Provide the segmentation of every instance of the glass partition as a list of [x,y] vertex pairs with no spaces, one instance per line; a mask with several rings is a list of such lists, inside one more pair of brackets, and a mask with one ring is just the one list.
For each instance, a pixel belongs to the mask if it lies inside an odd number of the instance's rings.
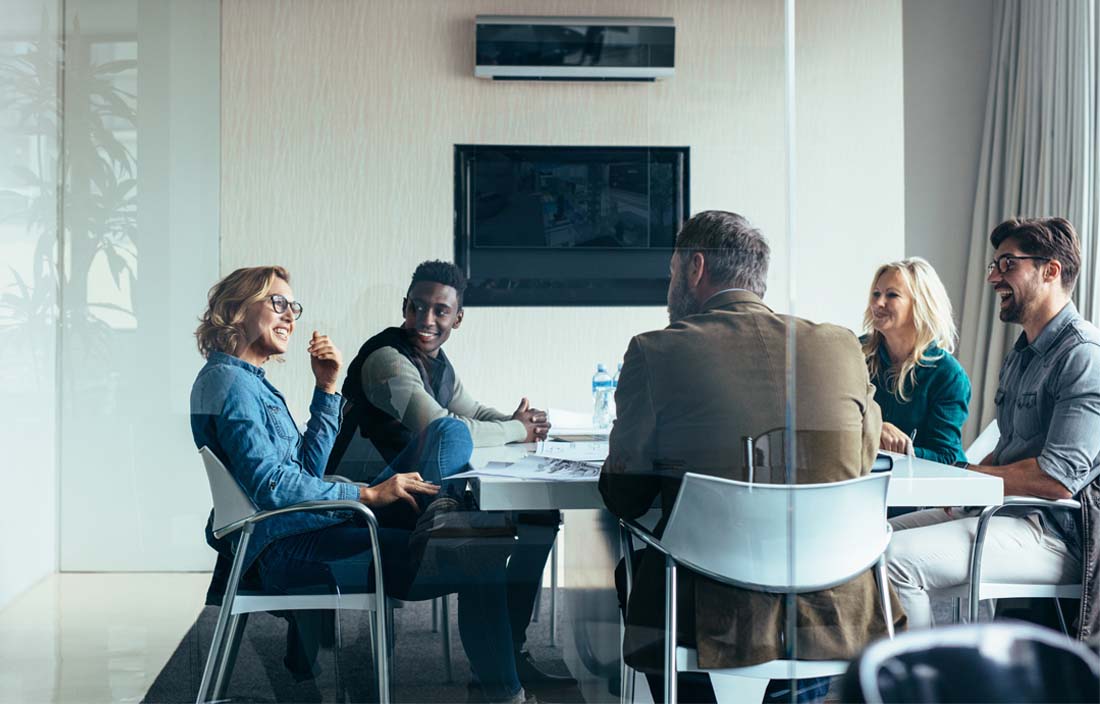
[[62,570],[95,571],[208,570],[210,559],[200,531],[210,502],[188,430],[190,384],[199,366],[192,335],[197,307],[217,273],[219,250],[219,58],[220,16],[218,3],[118,2],[65,2],[64,143],[61,268],[60,387],[61,414],[60,559]]
[[57,262],[58,180],[60,156],[59,87],[61,51],[59,14],[51,3],[27,1],[5,4],[7,18],[0,32],[0,261],[0,404],[5,422],[0,423],[0,444],[7,452],[0,473],[8,496],[27,498],[13,502],[0,518],[0,533],[26,537],[0,551],[0,609],[19,593],[57,568],[57,357],[58,287]]

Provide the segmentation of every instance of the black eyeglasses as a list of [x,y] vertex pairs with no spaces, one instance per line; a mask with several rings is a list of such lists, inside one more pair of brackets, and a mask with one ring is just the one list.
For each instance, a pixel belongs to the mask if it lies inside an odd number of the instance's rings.
[[991,261],[987,266],[987,276],[992,274],[995,269],[1004,274],[1013,269],[1017,260],[1033,260],[1050,261],[1051,257],[1035,256],[1021,256],[1010,254],[1004,254]]
[[290,302],[283,295],[275,294],[269,297],[274,311],[278,314],[284,313],[289,307],[293,314],[295,320],[300,319],[303,311],[302,305],[296,301]]

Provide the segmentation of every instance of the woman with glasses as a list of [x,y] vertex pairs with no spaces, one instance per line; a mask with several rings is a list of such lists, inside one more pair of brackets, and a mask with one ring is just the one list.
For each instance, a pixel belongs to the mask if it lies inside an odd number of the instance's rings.
[[[299,432],[281,392],[265,377],[264,364],[285,354],[303,308],[291,291],[289,274],[280,266],[237,269],[210,289],[208,305],[196,333],[199,350],[206,359],[191,392],[191,428],[196,447],[210,447],[258,509],[271,510],[307,501],[356,499],[377,512],[386,592],[392,596],[423,599],[459,591],[459,632],[487,701],[524,701],[510,649],[495,644],[511,644],[504,576],[504,554],[489,552],[494,561],[468,565],[456,580],[434,570],[428,580],[419,579],[420,557],[432,525],[457,503],[452,497],[439,497],[442,480],[466,467],[472,451],[472,438],[462,423],[449,417],[437,420],[392,463],[399,473],[384,472],[385,479],[371,486],[326,481],[323,473],[339,427],[342,398],[336,392],[343,356],[328,337],[313,330],[307,349],[315,382],[305,432]],[[301,513],[280,515],[257,523],[243,562],[245,578],[272,592],[285,593],[298,588],[324,586],[348,593],[373,590],[369,528],[344,513]],[[288,633],[287,666],[299,680],[315,675],[316,637],[305,627]],[[208,521],[207,540],[224,557],[232,556],[230,545],[214,539]],[[430,524],[416,523],[418,513]],[[401,519],[400,505],[411,520]]]
[[861,340],[871,380],[876,388],[875,400],[882,409],[883,427],[880,442],[881,449],[901,453],[913,452],[916,456],[946,464],[965,463],[960,431],[968,415],[970,383],[962,367],[952,355],[957,337],[950,300],[942,283],[932,266],[924,258],[914,257],[880,266],[874,274],[864,319],[864,335]]

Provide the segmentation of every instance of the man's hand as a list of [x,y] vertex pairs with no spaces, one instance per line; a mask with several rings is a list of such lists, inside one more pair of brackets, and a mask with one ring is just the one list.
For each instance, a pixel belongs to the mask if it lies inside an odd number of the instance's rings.
[[1038,463],[1037,458],[1028,458],[1002,466],[969,465],[968,469],[1002,478],[1004,496],[1031,496],[1053,500],[1071,499],[1074,495],[1063,484],[1043,470]]
[[912,442],[909,436],[908,436],[893,424],[887,422],[883,422],[880,438],[880,449],[901,454],[911,454],[912,450]]
[[400,500],[406,501],[418,514],[420,510],[414,494],[419,494],[433,496],[439,493],[440,486],[424,481],[419,473],[411,472],[409,473],[399,473],[378,485],[373,487],[359,486],[359,500],[368,506],[373,508],[385,506]]
[[551,426],[545,411],[530,408],[528,398],[523,398],[516,410],[512,415],[512,419],[520,421],[524,426],[527,432],[524,442],[533,442],[545,440]]
[[308,351],[311,357],[311,366],[316,382],[316,387],[329,394],[336,393],[339,374],[342,364],[342,353],[333,345],[328,336],[319,334],[318,331],[314,330],[309,344]]

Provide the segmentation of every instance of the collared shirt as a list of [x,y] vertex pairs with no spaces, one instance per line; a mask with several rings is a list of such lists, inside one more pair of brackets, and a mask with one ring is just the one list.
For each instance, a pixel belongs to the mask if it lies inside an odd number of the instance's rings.
[[[358,500],[356,485],[324,481],[323,476],[337,430],[342,397],[314,389],[305,436],[298,431],[282,394],[266,379],[264,370],[228,354],[213,352],[197,376],[191,392],[191,428],[196,448],[207,446],[228,469],[252,502],[261,510],[275,509],[306,501],[321,500]],[[246,553],[243,568],[247,569],[264,548],[273,541],[291,535],[311,531],[344,521],[348,517],[335,513],[295,513],[274,517],[257,524]],[[230,537],[235,550],[239,532]]]
[[[1037,458],[1038,466],[1074,495],[1100,475],[1100,330],[1083,319],[1072,302],[1067,304],[1030,343],[1023,332],[1002,365],[995,400],[1001,437],[992,455],[992,465],[1003,465],[1029,458]],[[1061,536],[1071,549],[1080,551],[1078,518],[1076,512],[1042,511],[1045,523]]]

